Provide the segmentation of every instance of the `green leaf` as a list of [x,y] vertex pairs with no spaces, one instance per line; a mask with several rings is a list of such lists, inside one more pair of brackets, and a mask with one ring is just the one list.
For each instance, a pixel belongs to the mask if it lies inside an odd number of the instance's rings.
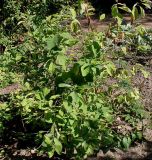
[[22,57],[22,55],[20,54],[16,54],[15,60],[18,61],[20,61]]
[[115,65],[111,62],[109,62],[109,63],[105,65],[106,70],[109,75],[112,76],[113,74],[116,70],[116,69]]
[[81,8],[80,12],[81,14],[85,13],[87,6],[87,4],[86,3],[82,3],[81,1]]
[[100,44],[98,42],[94,41],[93,40],[92,46],[91,44],[90,50],[94,55],[95,58],[99,52],[101,48]]
[[127,49],[124,45],[122,48],[121,46],[121,49],[124,55],[125,54],[126,56],[127,52]]
[[121,25],[122,21],[122,18],[118,16],[116,17],[118,25]]
[[44,89],[43,87],[43,95],[46,96],[50,93],[50,89],[45,87]]
[[141,17],[145,17],[145,11],[140,5],[140,13]]
[[112,8],[112,15],[113,17],[117,17],[119,12],[118,9],[117,5],[113,5]]
[[144,1],[142,0],[144,2],[142,4],[149,9],[151,9],[151,1],[145,0]]
[[124,137],[122,141],[123,145],[127,150],[131,144],[131,140],[130,137]]
[[62,145],[60,141],[56,138],[54,138],[54,147],[56,148],[54,148],[57,153],[60,154],[61,154],[62,150]]
[[56,60],[56,64],[63,66],[65,69],[66,65],[67,57],[66,56],[61,54],[62,55],[58,55]]
[[58,44],[58,36],[56,35],[53,37],[51,37],[47,39],[47,48],[50,50],[57,46]]
[[117,15],[118,10],[116,5],[115,4],[112,8],[112,16],[114,17],[118,16]]
[[60,95],[54,95],[49,98],[52,100],[54,100],[60,97]]
[[132,133],[131,135],[132,139],[133,142],[137,137],[136,134]]
[[70,95],[72,98],[72,103],[74,104],[78,102],[79,101],[79,97],[77,93],[75,92],[71,92]]
[[119,8],[129,13],[131,13],[131,11],[128,7],[124,5],[125,6],[119,7]]
[[44,142],[49,146],[51,146],[52,142],[53,141],[49,138],[51,137],[48,137],[46,134],[44,137]]
[[48,70],[49,73],[53,74],[55,70],[56,66],[52,61],[49,65]]
[[101,14],[103,15],[100,15],[100,19],[101,21],[105,19],[105,14]]
[[136,6],[137,5],[136,3],[133,7],[132,12],[132,16],[133,20],[134,20],[138,19],[139,15],[138,10]]
[[71,23],[70,25],[72,33],[73,32],[77,32],[81,29],[81,25],[79,21],[76,19],[74,19]]
[[30,87],[30,83],[26,82],[25,81],[25,85],[24,83],[26,90],[28,90],[32,87]]
[[23,99],[23,102],[22,100],[21,104],[23,107],[27,105],[28,103],[27,99]]
[[88,106],[86,104],[82,103],[80,107],[81,110],[82,108],[83,114],[87,114]]
[[67,32],[64,32],[60,34],[60,36],[66,39],[73,39],[72,35],[71,34]]
[[68,88],[73,87],[71,85],[63,83],[60,83],[58,86],[62,88],[65,88],[63,87]]
[[72,15],[72,19],[75,19],[76,17],[76,11],[74,9],[70,9]]
[[52,107],[53,105],[53,100],[50,100],[49,102],[49,106]]
[[45,121],[48,123],[52,123],[53,122],[52,119],[52,113],[50,112],[45,112],[44,117]]
[[81,72],[83,77],[87,76],[89,74],[90,70],[90,68],[87,63],[85,64],[81,67]]
[[89,155],[93,154],[93,150],[94,151],[92,146],[89,146],[86,151],[86,154]]
[[71,113],[72,112],[72,108],[68,103],[67,101],[64,101],[63,104],[64,107],[67,112]]
[[52,158],[54,154],[54,150],[50,150],[52,151],[47,152],[50,159],[51,158]]

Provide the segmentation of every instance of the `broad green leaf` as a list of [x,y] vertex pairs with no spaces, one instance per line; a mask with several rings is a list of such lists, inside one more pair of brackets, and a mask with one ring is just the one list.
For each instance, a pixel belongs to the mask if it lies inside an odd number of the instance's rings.
[[8,106],[6,103],[2,103],[1,101],[0,106],[0,110],[5,109],[5,111]]
[[122,23],[122,18],[118,16],[116,17],[118,25],[120,26]]
[[47,152],[50,159],[51,158],[52,158],[54,154],[54,150],[49,151]]
[[57,46],[58,44],[58,36],[56,35],[53,37],[51,37],[47,39],[47,48],[50,50]]
[[22,57],[22,55],[20,54],[16,54],[15,60],[18,61],[20,61]]
[[127,52],[127,48],[125,47],[121,47],[121,49],[124,55],[125,54],[126,56]]
[[83,77],[84,77],[88,75],[90,71],[90,66],[89,68],[88,64],[84,64],[81,68],[81,72]]
[[72,35],[71,34],[67,32],[64,32],[60,34],[60,36],[66,39],[73,39]]
[[62,88],[65,88],[63,87],[67,88],[71,88],[72,86],[68,84],[62,83],[61,82],[58,86]]
[[82,3],[81,1],[81,8],[80,12],[81,14],[85,13],[85,11],[88,5],[86,3]]
[[24,83],[26,90],[29,90],[31,88],[30,83],[26,82],[25,81],[25,85]]
[[51,134],[54,136],[56,128],[56,124],[54,122],[51,128]]
[[78,120],[77,114],[72,112],[70,114],[72,117],[73,118],[76,120]]
[[60,97],[60,95],[54,95],[49,98],[52,100],[56,99]]
[[76,19],[74,19],[71,23],[70,25],[72,33],[73,32],[77,32],[81,29],[81,25],[79,21]]
[[70,9],[72,15],[72,19],[75,19],[76,17],[76,11],[74,9]]
[[53,74],[55,70],[56,66],[52,61],[49,65],[48,70],[49,73]]
[[112,115],[112,110],[111,110],[107,107],[102,107],[102,110],[103,116],[106,120],[110,122],[111,120],[112,122],[112,117],[111,113]]
[[118,10],[117,5],[113,5],[112,8],[112,16],[115,17],[117,16],[118,12]]
[[109,75],[112,76],[115,71],[116,71],[116,67],[113,63],[109,62],[109,63],[105,65],[106,70]]
[[50,89],[45,87],[44,89],[43,87],[43,95],[46,96],[50,93]]
[[87,149],[86,154],[88,155],[92,155],[94,150],[93,149],[92,145],[91,147],[90,145]]
[[136,3],[133,7],[132,12],[132,16],[133,20],[134,20],[138,19],[139,15],[138,10],[136,6]]
[[143,5],[149,9],[151,9],[151,1],[146,1],[142,3]]
[[133,141],[137,138],[136,134],[132,133],[131,136]]
[[36,95],[35,96],[37,100],[42,100],[42,98],[43,98],[41,93],[39,92],[34,94]]
[[52,144],[52,140],[50,138],[50,136],[49,138],[46,134],[44,137],[44,142],[49,146],[53,145]]
[[140,13],[141,17],[145,17],[145,11],[140,5]]
[[66,56],[61,54],[62,55],[58,55],[56,60],[56,64],[60,65],[65,67],[67,59],[67,57]]
[[64,116],[64,112],[63,114],[62,110],[59,110],[59,114],[62,118]]
[[65,101],[64,100],[63,105],[67,112],[71,113],[72,111],[72,107],[67,103],[69,102]]
[[23,99],[23,101],[21,103],[22,106],[26,106],[28,103],[27,99]]
[[94,41],[93,42],[91,46],[91,53],[92,51],[95,57],[96,57],[99,52],[101,48],[100,44],[98,42]]
[[131,139],[128,137],[124,137],[122,141],[123,145],[127,150],[131,144]]
[[53,105],[53,100],[50,100],[49,102],[49,106],[52,107]]
[[77,103],[79,101],[79,97],[77,93],[75,92],[71,92],[70,95],[72,98],[72,103]]
[[61,154],[62,150],[62,145],[60,141],[56,138],[54,138],[54,147],[56,148],[54,148],[57,153],[60,154]]
[[121,9],[129,13],[131,13],[131,10],[126,6],[121,6],[123,7],[118,7]]
[[71,125],[75,124],[74,123],[74,120],[73,119],[69,119],[70,126]]
[[103,15],[100,15],[100,19],[101,21],[105,19],[105,14],[101,14]]
[[83,114],[87,114],[87,112],[88,106],[86,104],[82,103],[80,107],[82,109],[83,113]]
[[120,17],[118,18],[123,18],[123,17],[119,12],[117,5],[113,5],[112,8],[112,16],[115,18]]

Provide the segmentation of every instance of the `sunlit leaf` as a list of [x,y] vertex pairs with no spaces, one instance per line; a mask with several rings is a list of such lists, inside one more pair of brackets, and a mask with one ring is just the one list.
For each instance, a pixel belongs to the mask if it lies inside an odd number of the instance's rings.
[[55,151],[59,154],[61,154],[62,150],[62,145],[60,141],[56,138],[54,138],[54,143]]
[[100,15],[100,18],[99,18],[101,21],[105,19],[105,14]]

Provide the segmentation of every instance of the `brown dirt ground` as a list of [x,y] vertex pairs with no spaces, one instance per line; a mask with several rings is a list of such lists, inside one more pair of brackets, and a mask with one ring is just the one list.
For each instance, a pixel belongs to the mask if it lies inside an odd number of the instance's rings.
[[[98,31],[102,31],[106,29],[107,29],[107,28],[110,22],[111,23],[113,21],[112,18],[108,17],[103,21],[102,22],[100,21],[96,18],[92,18],[91,23],[93,28],[96,28],[94,29]],[[134,23],[139,24],[141,24],[145,26],[145,27],[149,29],[152,28],[152,14],[147,14],[145,17],[145,18],[138,20]],[[82,19],[80,20],[82,27],[82,28],[84,31],[88,31],[88,26],[87,21],[86,19]],[[127,15],[125,15],[124,18],[127,22],[128,24],[130,21],[130,17]]]

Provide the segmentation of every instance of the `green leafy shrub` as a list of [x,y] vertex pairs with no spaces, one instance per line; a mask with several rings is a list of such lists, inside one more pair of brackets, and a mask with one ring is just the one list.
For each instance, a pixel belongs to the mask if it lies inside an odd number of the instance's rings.
[[[142,71],[142,67],[139,65],[128,66],[128,62],[123,59],[126,54],[130,51],[134,54],[134,50],[129,48],[132,43],[135,50],[140,50],[139,46],[141,42],[136,44],[137,37],[141,36],[143,43],[151,44],[146,38],[152,37],[148,34],[144,37],[146,31],[139,27],[134,29],[127,27],[129,26],[109,27],[109,34],[101,32],[102,33],[91,32],[85,35],[74,31],[71,33],[70,23],[76,20],[75,12],[71,8],[72,12],[65,8],[58,14],[54,14],[43,18],[39,17],[39,23],[35,23],[35,18],[33,14],[25,13],[23,19],[18,16],[18,26],[23,25],[26,31],[23,35],[23,39],[19,41],[14,41],[20,36],[19,32],[13,32],[14,39],[2,33],[2,44],[6,46],[5,51],[0,56],[0,83],[0,111],[0,132],[3,133],[9,128],[6,124],[18,116],[20,121],[24,124],[24,128],[29,132],[23,132],[24,136],[28,139],[27,134],[35,134],[35,146],[40,153],[48,153],[49,157],[53,157],[56,154],[65,154],[67,158],[81,159],[91,155],[100,148],[107,148],[113,146],[122,146],[126,148],[136,139],[139,139],[140,132],[137,128],[137,123],[144,117],[144,110],[140,102],[140,94],[137,88],[134,88],[132,84],[134,75],[138,72]],[[2,94],[3,90],[15,83],[21,84],[19,90],[15,89],[6,94]],[[126,31],[124,39],[119,44],[115,41],[123,31]],[[119,131],[119,124],[117,121],[123,122],[128,129]],[[38,8],[31,8],[34,10],[38,10]],[[127,32],[131,29],[131,33]]]

